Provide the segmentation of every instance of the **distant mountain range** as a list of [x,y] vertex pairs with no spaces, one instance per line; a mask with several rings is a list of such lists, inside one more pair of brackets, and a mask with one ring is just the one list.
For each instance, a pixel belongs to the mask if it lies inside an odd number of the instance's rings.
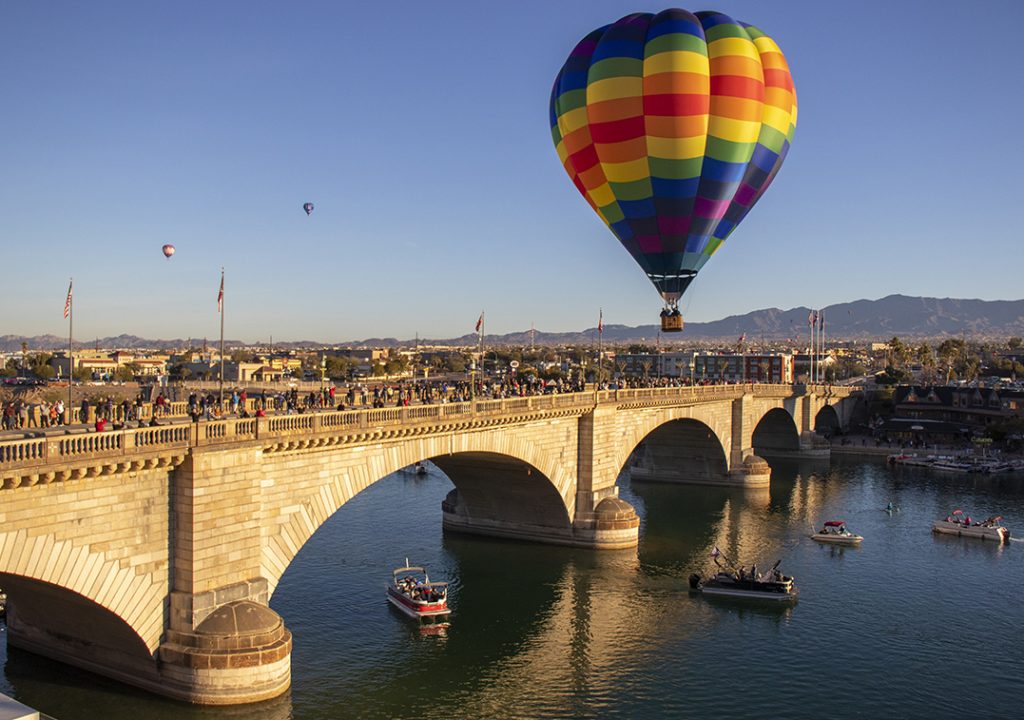
[[[1024,300],[994,301],[892,295],[876,300],[861,300],[829,306],[823,309],[827,336],[832,339],[887,340],[892,337],[915,338],[968,335],[986,337],[1024,336]],[[763,339],[784,341],[790,338],[797,342],[807,337],[809,308],[798,307],[788,310],[769,308],[704,323],[687,323],[682,334],[667,336],[674,341],[709,340],[734,340],[744,334],[748,341]],[[76,348],[89,347],[132,349],[172,349],[185,347],[186,340],[152,340],[130,335],[119,335],[76,344]],[[657,325],[630,326],[605,324],[603,337],[606,343],[652,342],[660,331]],[[26,342],[30,350],[50,350],[67,348],[67,339],[51,335],[28,337],[0,335],[0,352],[17,352]],[[369,338],[364,340],[340,343],[313,341],[275,343],[275,347],[299,349],[334,345],[384,347],[409,346],[413,341],[390,338]],[[593,342],[596,338],[596,326],[577,332],[552,333],[536,331],[534,341],[537,345],[557,345]],[[487,335],[484,342],[490,345],[528,345],[531,340],[529,330],[501,335]],[[475,345],[478,337],[471,333],[456,338],[419,340],[421,345]],[[249,344],[238,340],[225,340],[226,347],[241,347]]]

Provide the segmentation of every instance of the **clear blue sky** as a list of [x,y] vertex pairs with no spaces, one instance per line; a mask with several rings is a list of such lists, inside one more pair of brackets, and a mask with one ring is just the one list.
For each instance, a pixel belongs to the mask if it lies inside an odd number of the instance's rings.
[[[127,333],[156,338],[218,336],[216,297],[221,265],[227,267],[226,333],[229,338],[340,341],[376,336],[450,337],[471,331],[481,309],[487,310],[487,333],[576,330],[594,326],[601,306],[606,324],[655,323],[661,301],[644,275],[570,184],[551,145],[547,106],[552,79],[576,42],[589,31],[631,12],[668,8],[615,0],[492,2],[36,2],[10,0],[0,5],[0,253],[0,334],[67,334],[62,312],[69,277],[74,275],[76,339]],[[794,74],[801,112],[792,150],[774,185],[700,275],[680,304],[688,320],[704,321],[765,307],[816,306],[892,294],[1021,299],[1020,167],[1024,167],[1022,58],[1015,35],[1024,24],[1024,2],[852,2],[723,0],[707,6],[758,26],[778,41]],[[170,262],[159,253],[164,242],[178,247]],[[300,207],[307,200],[317,205],[311,218]]]

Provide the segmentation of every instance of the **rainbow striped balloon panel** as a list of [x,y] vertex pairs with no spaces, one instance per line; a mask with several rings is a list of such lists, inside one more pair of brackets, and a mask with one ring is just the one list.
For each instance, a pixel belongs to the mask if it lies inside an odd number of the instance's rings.
[[796,126],[797,106],[793,82],[785,58],[774,41],[758,29],[719,13],[669,9],[657,14],[637,13],[589,33],[573,50],[556,77],[549,105],[552,136],[560,159],[576,187],[647,274],[666,301],[674,302],[772,183],[787,153]]

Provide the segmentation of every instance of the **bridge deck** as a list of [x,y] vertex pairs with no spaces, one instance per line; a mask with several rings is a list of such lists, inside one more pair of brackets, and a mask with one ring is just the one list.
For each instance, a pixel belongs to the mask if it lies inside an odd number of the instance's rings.
[[[269,416],[260,418],[233,418],[99,432],[69,431],[62,433],[36,433],[36,437],[0,441],[0,473],[10,470],[53,471],[76,461],[129,459],[136,456],[208,446],[259,441],[287,441],[326,434],[343,435],[361,435],[404,426],[436,426],[438,432],[449,430],[453,422],[487,420],[491,424],[504,420],[512,424],[521,421],[524,414],[554,410],[575,410],[583,413],[602,405],[675,405],[735,399],[749,392],[758,397],[787,397],[812,390],[837,399],[850,395],[855,389],[843,387],[806,388],[802,386],[755,384],[633,389],[521,397],[466,402]],[[3,487],[10,487],[10,479],[6,479]]]

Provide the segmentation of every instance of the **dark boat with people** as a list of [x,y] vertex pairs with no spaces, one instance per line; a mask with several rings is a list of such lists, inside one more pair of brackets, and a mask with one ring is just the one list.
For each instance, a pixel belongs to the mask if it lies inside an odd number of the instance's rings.
[[[782,560],[777,561],[766,573],[759,572],[756,565],[752,565],[748,571],[745,566],[737,567],[716,548],[711,555],[719,569],[715,575],[705,578],[695,573],[689,577],[690,589],[707,595],[780,602],[796,601],[797,591],[793,577],[784,575],[779,569]],[[718,559],[725,558],[728,567],[723,566]]]

